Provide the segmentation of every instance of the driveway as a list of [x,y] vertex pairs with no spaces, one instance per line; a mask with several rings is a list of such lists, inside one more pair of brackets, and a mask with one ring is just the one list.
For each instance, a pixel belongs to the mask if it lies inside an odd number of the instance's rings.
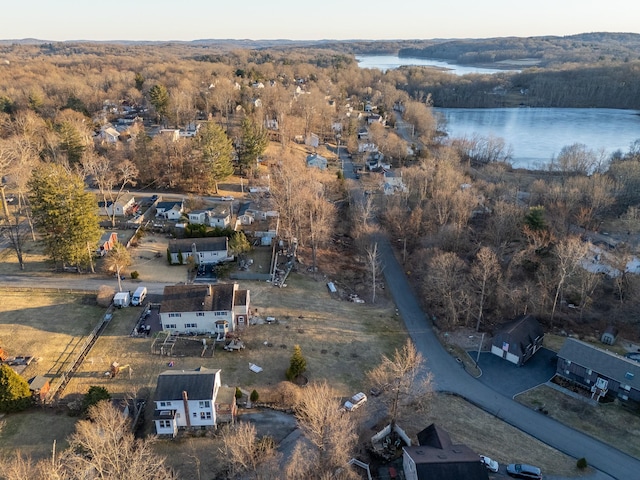
[[[485,385],[499,393],[511,398],[520,393],[546,382],[552,378],[556,370],[556,355],[553,351],[543,348],[536,353],[527,363],[519,367],[489,352],[482,352],[478,364],[482,372],[478,380]],[[478,352],[468,352],[475,359]]]

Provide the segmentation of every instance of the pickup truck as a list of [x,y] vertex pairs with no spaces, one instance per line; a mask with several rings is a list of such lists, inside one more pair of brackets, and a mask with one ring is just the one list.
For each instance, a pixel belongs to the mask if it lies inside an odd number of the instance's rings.
[[365,403],[367,400],[367,396],[362,392],[358,392],[360,393],[355,394],[351,399],[346,401],[344,405],[345,410],[350,412],[355,410]]

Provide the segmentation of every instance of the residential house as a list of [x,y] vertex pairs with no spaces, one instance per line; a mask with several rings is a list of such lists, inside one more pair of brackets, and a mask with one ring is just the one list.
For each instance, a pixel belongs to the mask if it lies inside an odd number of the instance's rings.
[[542,347],[544,335],[544,330],[536,318],[530,315],[524,315],[515,319],[500,326],[499,330],[495,334],[492,341],[491,353],[501,357],[519,366],[523,365],[529,359]]
[[159,135],[167,136],[172,142],[176,142],[179,140],[180,136],[180,130],[178,129],[160,129],[158,133],[159,133]]
[[367,117],[367,124],[370,125],[374,123],[379,123],[384,125],[384,121],[382,116],[378,114],[372,114]]
[[114,247],[115,244],[118,243],[118,237],[116,232],[106,232],[102,234],[102,235],[98,243],[98,247],[96,252],[99,256],[103,256]]
[[385,170],[383,174],[383,180],[382,185],[383,191],[385,195],[392,195],[398,192],[406,192],[408,188],[404,185],[402,177],[402,171],[397,171]]
[[172,264],[186,264],[189,257],[193,257],[196,265],[205,264],[215,264],[229,260],[228,245],[228,239],[225,235],[221,237],[187,238],[170,240],[168,247]]
[[188,213],[189,223],[196,224],[207,225],[213,227],[217,227],[224,228],[230,225],[231,221],[231,210],[228,203],[214,208],[195,210]]
[[120,136],[120,132],[110,125],[105,125],[98,134],[98,139],[104,143],[110,144],[114,144],[118,142]]
[[403,467],[405,478],[411,480],[488,480],[488,473],[486,468],[480,461],[479,455],[466,445],[453,443],[448,433],[440,427],[433,424],[418,433],[418,445],[403,447]]
[[162,373],[158,377],[155,395],[155,409],[153,419],[158,435],[175,437],[180,429],[203,429],[214,428],[218,425],[215,405],[221,384],[219,369],[209,369],[200,367],[194,370],[168,370]]
[[264,209],[252,202],[240,203],[236,225],[236,230],[241,227],[245,234],[255,238],[259,238],[262,246],[270,246],[274,238],[278,235],[279,225],[279,215],[278,211]]
[[307,156],[306,161],[307,167],[317,168],[321,170],[325,170],[328,165],[327,159],[317,154],[314,154]]
[[105,202],[103,201],[98,201],[99,214],[111,216],[124,216],[129,214],[135,208],[135,197],[131,194],[123,194],[116,202],[110,201]]
[[314,148],[318,148],[320,143],[319,137],[317,134],[311,133],[306,136],[306,137],[304,141],[306,145]]
[[184,205],[182,200],[177,200],[173,201],[161,201],[156,204],[156,218],[160,218],[175,221],[180,219],[184,211]]
[[229,331],[234,331],[248,325],[248,319],[250,304],[250,295],[249,290],[238,289],[238,283],[213,285],[201,284],[185,284],[169,286],[165,286],[159,313],[161,326],[164,330],[177,334],[225,334]]
[[573,338],[567,338],[558,353],[556,374],[591,391],[592,397],[598,400],[605,396],[616,398],[622,401],[640,402],[640,363],[631,359],[618,355],[610,351],[598,348]]

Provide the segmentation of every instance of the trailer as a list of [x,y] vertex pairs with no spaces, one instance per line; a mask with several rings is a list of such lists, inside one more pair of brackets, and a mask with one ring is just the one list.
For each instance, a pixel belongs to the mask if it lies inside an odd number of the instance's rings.
[[129,292],[120,292],[116,293],[113,299],[113,305],[119,308],[127,307],[130,305],[131,299]]

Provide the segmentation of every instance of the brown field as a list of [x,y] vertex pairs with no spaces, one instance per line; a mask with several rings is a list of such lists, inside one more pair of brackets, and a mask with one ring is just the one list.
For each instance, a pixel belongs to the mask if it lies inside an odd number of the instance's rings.
[[594,407],[585,402],[573,398],[547,386],[543,385],[517,396],[516,400],[532,408],[538,408],[542,407],[549,412],[549,416],[569,426],[616,447],[634,457],[640,457],[640,416],[615,403],[603,404]]

